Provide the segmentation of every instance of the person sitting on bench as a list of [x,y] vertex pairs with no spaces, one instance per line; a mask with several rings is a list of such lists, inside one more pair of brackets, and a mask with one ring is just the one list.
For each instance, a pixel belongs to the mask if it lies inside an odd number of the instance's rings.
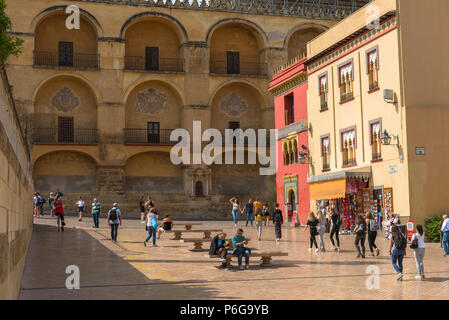
[[244,253],[245,255],[245,268],[249,270],[249,259],[251,252],[250,248],[243,246],[249,242],[246,239],[243,235],[243,229],[239,228],[236,235],[234,235],[232,239],[234,250],[233,254],[238,255],[238,261],[239,269],[243,270],[244,268],[242,265],[242,257]]
[[172,229],[173,225],[174,225],[172,219],[168,216],[170,215],[166,215],[162,221],[161,222],[161,226],[157,231],[157,238],[159,239],[161,234],[166,231],[168,231]]
[[229,247],[229,243],[227,243],[226,238],[226,234],[227,233],[221,232],[214,237],[211,242],[209,253],[209,255],[217,255],[219,256],[221,261],[224,262],[226,261],[225,257],[226,257]]

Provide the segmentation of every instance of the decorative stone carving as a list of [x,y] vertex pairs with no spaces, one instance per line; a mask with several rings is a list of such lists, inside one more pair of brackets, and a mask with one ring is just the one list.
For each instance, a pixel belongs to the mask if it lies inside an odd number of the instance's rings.
[[221,100],[219,108],[221,112],[222,112],[231,117],[239,117],[248,110],[248,105],[247,103],[241,96],[234,92],[231,93]]
[[153,88],[149,88],[151,89],[144,90],[137,93],[137,97],[134,109],[135,112],[141,112],[145,113],[152,114],[168,113],[169,109],[168,108],[168,102],[165,93],[159,91]]
[[67,87],[63,87],[60,91],[57,92],[55,96],[51,99],[51,103],[57,110],[65,112],[71,111],[78,107],[80,103],[80,100],[71,89]]

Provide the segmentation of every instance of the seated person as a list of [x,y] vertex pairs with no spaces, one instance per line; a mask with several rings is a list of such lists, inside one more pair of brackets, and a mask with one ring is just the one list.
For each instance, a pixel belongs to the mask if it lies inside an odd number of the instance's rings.
[[226,261],[225,257],[227,254],[228,250],[230,247],[230,243],[226,241],[226,233],[222,232],[221,232],[212,239],[210,247],[209,255],[216,255],[220,256],[220,260],[224,262]]
[[243,229],[239,228],[236,235],[234,235],[232,239],[234,250],[233,254],[239,255],[238,256],[238,261],[239,269],[243,270],[244,268],[242,265],[242,257],[244,253],[245,255],[245,268],[249,270],[249,259],[251,252],[250,248],[243,246],[249,242],[246,239],[243,235]]
[[157,238],[159,239],[161,234],[166,231],[171,230],[173,226],[174,225],[172,219],[168,216],[170,215],[166,215],[162,221],[161,222],[161,227],[158,229],[157,234]]

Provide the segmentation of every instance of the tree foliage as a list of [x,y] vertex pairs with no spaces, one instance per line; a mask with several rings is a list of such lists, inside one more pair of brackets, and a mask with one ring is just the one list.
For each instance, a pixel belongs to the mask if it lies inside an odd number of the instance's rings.
[[425,234],[428,242],[435,242],[437,243],[440,242],[440,231],[443,223],[443,219],[439,216],[436,216],[425,219]]
[[11,28],[11,22],[10,18],[6,15],[5,11],[6,7],[6,0],[0,0],[0,52],[4,63],[6,63],[8,57],[12,55],[17,57],[22,51],[23,47],[23,39],[18,38],[11,35],[7,33]]

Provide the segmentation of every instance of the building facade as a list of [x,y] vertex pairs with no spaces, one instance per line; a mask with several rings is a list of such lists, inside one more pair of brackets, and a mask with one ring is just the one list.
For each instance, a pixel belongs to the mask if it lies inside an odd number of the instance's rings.
[[[27,131],[30,142],[36,191],[47,193],[59,187],[65,194],[66,209],[74,211],[76,197],[81,196],[89,200],[96,194],[103,203],[119,202],[127,215],[138,214],[138,199],[149,194],[158,204],[161,212],[181,216],[213,217],[229,215],[228,198],[233,195],[243,199],[256,196],[267,201],[275,201],[275,181],[273,176],[259,176],[259,165],[172,165],[169,153],[174,142],[170,141],[170,133],[177,128],[192,129],[193,120],[201,121],[202,129],[253,128],[267,129],[274,128],[274,112],[273,97],[265,91],[273,68],[283,63],[295,53],[304,51],[307,42],[366,1],[341,1],[338,5],[324,4],[320,7],[307,0],[307,6],[297,6],[283,13],[281,2],[273,2],[267,7],[261,2],[256,6],[224,2],[171,2],[95,0],[75,1],[16,0],[8,2],[7,12],[13,23],[12,33],[24,39],[24,50],[19,58],[11,58],[7,70],[14,89],[14,96],[23,126]],[[73,12],[65,13],[68,5],[78,5],[80,15],[80,29],[68,29],[66,23]]]

